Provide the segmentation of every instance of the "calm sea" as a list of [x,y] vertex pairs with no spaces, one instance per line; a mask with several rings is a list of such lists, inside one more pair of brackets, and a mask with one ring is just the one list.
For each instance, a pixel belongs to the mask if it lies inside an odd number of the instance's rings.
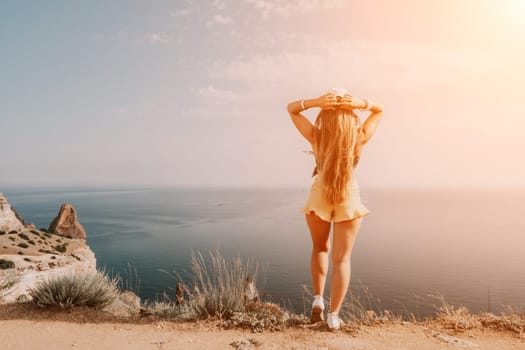
[[[303,284],[311,291],[310,263],[311,239],[301,209],[308,195],[308,188],[272,189],[81,189],[28,189],[2,188],[3,193],[24,218],[38,227],[47,227],[62,203],[69,202],[77,209],[80,221],[87,231],[88,243],[97,256],[97,266],[128,279],[137,273],[140,281],[139,294],[144,299],[157,299],[164,291],[173,296],[173,288],[177,281],[175,272],[186,278],[191,269],[191,252],[201,252],[205,258],[218,247],[225,256],[251,257],[259,262],[258,286],[267,299],[300,312],[309,311],[311,300],[305,292]],[[361,199],[371,212],[364,220],[355,245],[352,257],[351,293],[375,308],[409,312],[421,317],[435,313],[439,294],[452,304],[466,306],[473,311],[499,311],[504,305],[525,306],[525,190],[435,190],[377,189],[361,187]],[[328,278],[324,299],[329,300],[330,282]]]

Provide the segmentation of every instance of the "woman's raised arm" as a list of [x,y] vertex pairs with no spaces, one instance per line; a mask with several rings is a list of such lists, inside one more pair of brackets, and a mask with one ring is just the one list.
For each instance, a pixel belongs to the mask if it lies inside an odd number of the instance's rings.
[[287,107],[287,110],[294,124],[300,133],[313,145],[314,129],[314,125],[302,114],[300,112],[307,109],[317,107],[326,109],[331,108],[335,108],[337,105],[335,94],[331,93],[328,93],[318,98],[297,100],[289,103]]
[[[370,102],[371,105],[367,108],[372,112],[366,119],[363,123],[361,128],[363,136],[363,143],[368,142],[375,132],[382,118],[383,114],[383,106],[374,102]],[[365,107],[365,105],[362,106]]]
[[366,109],[371,111],[371,113],[366,119],[363,123],[361,128],[362,132],[362,144],[368,142],[375,132],[382,118],[382,114],[383,108],[380,104],[374,103],[367,99],[363,99],[355,97],[349,94],[345,94],[341,107],[347,109],[357,109],[361,110]]

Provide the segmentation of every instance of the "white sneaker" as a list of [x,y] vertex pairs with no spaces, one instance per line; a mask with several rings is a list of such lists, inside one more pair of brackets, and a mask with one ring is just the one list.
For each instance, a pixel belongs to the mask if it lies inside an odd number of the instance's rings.
[[324,320],[323,314],[324,308],[324,304],[323,297],[319,295],[315,295],[314,298],[312,305],[312,310],[310,319],[311,323],[314,323],[319,322]]
[[340,329],[341,327],[341,321],[339,318],[338,313],[334,312],[335,313],[328,313],[327,316],[327,323],[330,330]]

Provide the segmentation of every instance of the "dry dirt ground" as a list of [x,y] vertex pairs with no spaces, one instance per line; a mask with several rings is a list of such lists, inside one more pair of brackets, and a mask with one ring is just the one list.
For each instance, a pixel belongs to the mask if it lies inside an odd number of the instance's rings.
[[221,329],[219,321],[205,321],[180,323],[149,318],[122,319],[89,309],[77,309],[67,312],[55,310],[41,310],[29,304],[0,305],[0,339],[1,349],[98,349],[207,349],[295,349],[299,350],[328,349],[415,349],[419,350],[432,349],[525,349],[525,337],[518,334],[481,329],[456,334],[450,333],[429,322],[416,324],[410,323],[386,324],[374,326],[355,326],[347,325],[340,331],[331,332],[326,328],[326,324],[299,326],[282,331],[255,333],[246,329]]

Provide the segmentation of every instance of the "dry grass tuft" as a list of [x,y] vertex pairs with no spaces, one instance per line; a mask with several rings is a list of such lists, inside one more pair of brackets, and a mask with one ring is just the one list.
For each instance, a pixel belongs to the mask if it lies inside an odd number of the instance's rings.
[[253,332],[261,332],[265,330],[276,331],[283,331],[286,327],[303,324],[310,324],[309,319],[302,315],[293,314],[283,310],[276,304],[268,302],[257,302],[244,312],[236,312],[227,320],[223,324],[223,328],[245,328],[249,329]]
[[105,271],[96,271],[94,272],[70,273],[51,278],[38,284],[29,290],[29,295],[32,296],[34,303],[40,306],[49,306],[56,305],[62,308],[71,308],[75,306],[86,306],[96,308],[107,306],[117,298],[119,294],[118,286],[119,278],[109,278]]
[[[234,312],[241,312],[245,310],[244,291],[245,280],[250,274],[251,265],[250,262],[244,263],[239,256],[229,259],[223,256],[217,249],[215,253],[210,252],[210,264],[205,260],[201,253],[195,255],[192,251],[192,259],[191,263],[194,276],[194,284],[192,289],[186,289],[190,300],[189,305],[191,310],[197,318],[205,319],[209,317],[218,317],[221,319],[228,319],[233,316]],[[258,264],[254,274],[257,274]]]
[[[286,327],[301,324],[308,324],[309,320],[303,315],[294,314],[283,309],[275,303],[262,301],[258,298],[254,300],[246,298],[246,283],[249,275],[255,283],[259,270],[259,263],[251,259],[244,261],[239,257],[225,258],[218,249],[210,253],[210,260],[206,260],[201,253],[192,253],[192,269],[193,285],[187,286],[182,282],[185,296],[184,300],[173,300],[164,293],[162,301],[145,302],[145,307],[148,313],[178,321],[209,320],[218,320],[223,328],[247,328],[255,332],[260,332],[264,330],[282,330]],[[178,280],[182,281],[179,275]]]
[[466,307],[462,306],[456,307],[445,301],[443,297],[438,297],[442,304],[438,307],[438,313],[434,321],[443,328],[458,332],[462,332],[473,329],[488,328],[498,331],[512,332],[521,335],[525,332],[525,312],[512,307],[508,306],[505,311],[498,315],[491,313],[472,314]]
[[19,277],[18,277],[15,269],[11,269],[6,273],[5,273],[0,281],[0,301],[9,291],[9,289],[19,281]]
[[492,329],[500,331],[508,331],[519,334],[520,338],[525,332],[525,312],[516,309],[512,307],[507,307],[506,311],[499,315],[495,315],[491,313],[484,313],[479,316],[479,320],[482,326]]
[[438,313],[436,317],[436,322],[445,328],[460,332],[472,329],[480,328],[481,324],[479,320],[476,316],[472,315],[466,307],[462,306],[456,307],[446,302],[443,297],[439,297],[442,303],[438,308]]
[[[225,258],[217,248],[214,252],[209,252],[210,259],[206,260],[201,253],[192,253],[191,267],[192,285],[186,285],[178,273],[176,277],[182,284],[185,297],[182,302],[173,300],[164,294],[162,301],[146,302],[147,311],[153,314],[166,316],[177,319],[192,320],[215,318],[222,320],[228,320],[236,313],[246,311],[248,305],[245,296],[247,276],[256,281],[259,269],[259,264],[251,258],[244,261],[239,257]],[[173,277],[170,273],[162,270]]]

